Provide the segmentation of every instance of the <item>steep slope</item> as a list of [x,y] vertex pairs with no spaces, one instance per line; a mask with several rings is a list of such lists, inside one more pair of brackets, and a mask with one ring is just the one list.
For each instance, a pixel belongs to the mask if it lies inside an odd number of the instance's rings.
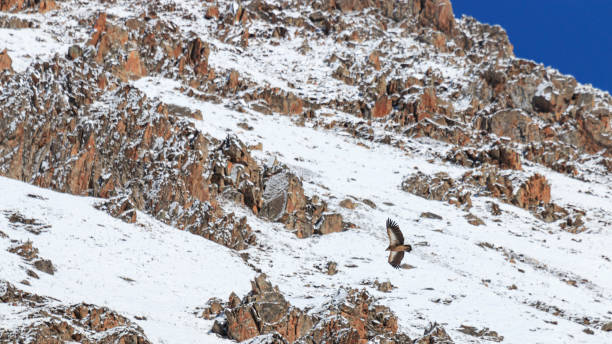
[[[120,1],[2,2],[0,18],[0,174],[67,195],[2,178],[0,207],[1,281],[30,294],[49,297],[66,310],[83,302],[109,308],[144,340],[167,343],[216,342],[229,338],[264,343],[337,341],[346,343],[371,341],[464,342],[612,342],[611,212],[612,206],[612,97],[553,69],[515,57],[504,30],[467,17],[455,19],[448,0],[404,1],[339,0],[333,1]],[[385,219],[395,219],[414,248],[399,271],[387,265]],[[18,305],[3,301],[0,316],[12,337],[33,338],[23,326],[27,314],[48,304]],[[62,320],[89,336],[70,316]]]

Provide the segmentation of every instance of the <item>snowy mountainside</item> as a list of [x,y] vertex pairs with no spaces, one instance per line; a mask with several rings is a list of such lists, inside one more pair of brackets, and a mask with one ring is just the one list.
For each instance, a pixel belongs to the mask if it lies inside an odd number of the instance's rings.
[[[466,17],[455,18],[448,0],[224,1],[169,0],[65,1],[2,1],[0,9],[0,193],[0,342],[200,343],[243,341],[253,343],[395,343],[526,343],[612,343],[612,140],[610,95],[542,65],[515,57],[505,30]],[[400,270],[387,263],[385,219],[395,219],[414,251],[406,254]]]

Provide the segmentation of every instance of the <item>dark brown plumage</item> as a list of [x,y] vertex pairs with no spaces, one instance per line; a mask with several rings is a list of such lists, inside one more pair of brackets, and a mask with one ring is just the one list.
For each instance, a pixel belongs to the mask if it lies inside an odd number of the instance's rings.
[[398,225],[391,219],[387,219],[386,226],[388,236],[390,242],[388,247],[385,251],[391,251],[388,259],[389,264],[395,268],[399,268],[402,260],[404,256],[404,252],[410,252],[412,249],[411,245],[404,245],[404,238],[402,233]]

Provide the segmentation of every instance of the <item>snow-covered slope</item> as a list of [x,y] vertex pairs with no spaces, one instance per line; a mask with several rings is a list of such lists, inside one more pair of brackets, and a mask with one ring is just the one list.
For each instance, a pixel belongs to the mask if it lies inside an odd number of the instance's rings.
[[[0,277],[23,290],[55,298],[69,304],[83,302],[106,306],[130,318],[141,326],[151,341],[161,343],[220,342],[219,337],[207,335],[213,322],[196,317],[197,307],[202,305],[211,297],[226,297],[232,291],[242,294],[249,290],[249,282],[255,275],[234,252],[203,238],[166,226],[140,212],[137,224],[127,224],[94,208],[99,199],[73,196],[42,189],[0,176],[1,208],[0,230],[8,236],[0,238]],[[52,262],[56,270],[53,275],[38,272],[39,279],[29,277],[26,271],[34,268],[20,256],[7,252],[15,243],[28,241],[39,250],[39,256]],[[3,330],[18,326],[23,319],[10,313],[21,311],[2,303],[1,323]],[[28,225],[9,221],[11,214],[20,214],[23,218],[35,220],[43,228],[39,235],[28,230]],[[19,283],[25,280],[29,282],[29,286]]]
[[[530,213],[513,206],[501,204],[503,215],[494,216],[489,213],[487,204],[492,198],[474,197],[473,213],[485,220],[485,226],[472,226],[464,217],[465,212],[451,205],[436,201],[428,201],[403,191],[399,187],[405,175],[417,169],[429,174],[442,171],[458,177],[466,170],[449,164],[428,163],[428,149],[444,150],[448,147],[430,140],[409,140],[406,144],[423,155],[413,155],[387,145],[367,143],[326,130],[295,126],[288,117],[250,115],[232,111],[210,103],[187,101],[174,92],[170,81],[143,78],[136,83],[139,88],[167,102],[199,109],[206,115],[195,126],[221,138],[229,131],[235,131],[250,144],[263,143],[263,151],[255,153],[263,160],[274,157],[295,169],[306,181],[305,189],[312,194],[328,195],[330,203],[350,221],[356,224],[358,229],[299,241],[280,226],[271,226],[244,211],[253,227],[262,231],[259,237],[264,247],[248,250],[258,264],[296,305],[314,307],[332,295],[340,284],[363,285],[370,280],[389,281],[397,288],[390,293],[376,293],[381,301],[397,313],[402,324],[411,336],[419,335],[428,320],[434,319],[455,330],[462,324],[485,326],[497,331],[511,343],[565,341],[591,342],[596,339],[582,332],[583,326],[578,323],[585,317],[604,320],[612,318],[612,281],[609,247],[612,237],[609,227],[612,191],[608,185],[581,182],[548,170],[534,167],[528,170],[544,174],[551,182],[554,202],[591,210],[595,218],[602,221],[580,237],[535,220]],[[427,242],[404,259],[416,269],[397,271],[387,265],[385,249],[388,243],[384,224],[387,217],[397,220],[409,242]],[[340,273],[333,276],[322,275],[315,267],[328,261],[337,261]],[[533,305],[539,302],[557,307],[566,313],[561,317],[539,310]],[[337,204],[347,197],[358,201],[355,210],[344,210]],[[252,116],[256,119],[247,121],[253,130],[241,130],[235,125]],[[442,220],[419,218],[424,211],[442,215]],[[375,210],[357,200],[370,199],[378,206]],[[601,343],[612,340],[609,334],[601,334]],[[576,190],[590,190],[590,194],[576,194]],[[577,280],[578,286],[567,284],[569,280]],[[167,90],[154,85],[168,85]]]

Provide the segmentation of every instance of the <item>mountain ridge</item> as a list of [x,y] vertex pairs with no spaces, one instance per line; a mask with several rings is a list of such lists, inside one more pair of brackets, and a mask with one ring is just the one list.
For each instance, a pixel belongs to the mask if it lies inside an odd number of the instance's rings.
[[[0,33],[7,45],[0,57],[0,173],[12,179],[92,199],[45,192],[43,198],[62,200],[82,212],[81,221],[113,225],[108,238],[97,232],[61,229],[66,208],[29,195],[41,193],[16,181],[1,179],[2,189],[15,194],[2,206],[3,254],[14,266],[2,266],[0,278],[33,294],[43,294],[70,303],[93,303],[123,312],[126,319],[141,327],[137,342],[215,342],[224,337],[262,343],[339,341],[344,342],[482,342],[486,341],[581,342],[608,340],[611,320],[610,265],[604,243],[609,240],[612,157],[611,96],[552,69],[515,57],[505,30],[466,17],[455,19],[449,0],[393,1],[201,1],[1,2]],[[87,296],[77,257],[42,242],[51,239],[77,246],[100,234],[101,255],[122,241],[152,245],[149,260],[158,261],[171,254],[162,247],[162,235],[193,262],[181,275],[180,253],[162,265],[167,280],[151,275],[156,266],[129,252],[114,253],[134,266],[112,265],[99,282],[125,286],[129,292],[96,289],[100,297]],[[385,262],[383,223],[392,216],[418,246],[398,274]],[[42,257],[52,262],[55,274],[34,272],[30,260],[17,255],[16,242],[39,248]],[[171,305],[183,287],[195,282],[203,294],[192,288],[179,309]],[[38,341],[24,329],[12,328],[8,340]],[[138,312],[130,311],[128,294],[143,292]],[[166,296],[159,307],[173,309],[165,315],[152,305],[156,294]],[[5,301],[0,317],[14,319],[17,312]],[[227,278],[215,265],[220,261],[239,278]],[[197,235],[190,237],[167,234],[174,227]],[[56,287],[58,278],[79,300]],[[39,51],[28,45],[28,37],[38,37]],[[334,303],[334,296],[344,290],[351,296]],[[47,334],[37,342],[68,339]],[[235,290],[227,303],[206,300],[226,297]],[[253,326],[229,330],[249,319]],[[279,310],[267,298],[284,300]],[[170,293],[152,285],[151,280],[170,288]],[[210,257],[197,250],[198,245],[213,253]],[[270,312],[265,321],[258,318],[261,311]],[[198,274],[198,259],[206,269]],[[93,273],[88,262],[82,270]]]

